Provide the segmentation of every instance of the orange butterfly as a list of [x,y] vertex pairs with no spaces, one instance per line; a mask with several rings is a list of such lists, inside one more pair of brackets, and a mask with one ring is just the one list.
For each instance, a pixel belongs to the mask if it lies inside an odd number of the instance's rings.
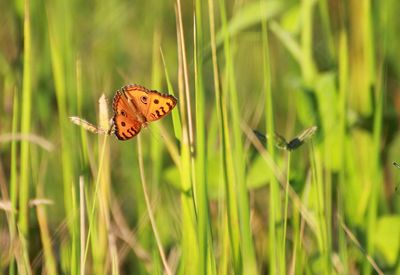
[[177,100],[174,96],[160,93],[153,90],[149,90],[144,87],[137,85],[127,85],[118,90],[117,91],[113,101],[113,107],[114,113],[113,122],[115,129],[114,133],[119,140],[127,140],[132,138],[138,134],[142,127],[146,127],[149,122],[157,120],[168,114],[177,105]]

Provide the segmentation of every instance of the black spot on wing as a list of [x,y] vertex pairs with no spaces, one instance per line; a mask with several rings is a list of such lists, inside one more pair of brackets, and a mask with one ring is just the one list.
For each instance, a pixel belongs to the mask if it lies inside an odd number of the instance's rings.
[[167,101],[166,103],[169,108],[168,111],[172,109],[172,104],[171,103]]
[[132,129],[133,128],[131,128],[126,131],[130,134],[131,134],[132,137],[135,133]]
[[138,130],[137,130],[133,127],[130,128],[130,129],[134,134],[135,135],[140,131]]
[[160,106],[160,109],[163,113],[163,115],[166,114],[166,110],[165,112],[163,105],[161,108]]

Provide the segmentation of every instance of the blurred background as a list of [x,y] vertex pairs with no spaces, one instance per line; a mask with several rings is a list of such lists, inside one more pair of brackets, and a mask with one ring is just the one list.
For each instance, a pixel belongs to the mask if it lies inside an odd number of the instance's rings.
[[[366,274],[377,273],[400,274],[400,170],[391,164],[400,160],[400,136],[398,131],[400,108],[399,1],[286,0],[130,1],[126,0],[90,1],[66,0],[0,0],[0,272],[11,274],[233,274]],[[175,95],[179,102],[171,115],[151,124],[132,140],[121,143],[114,136],[96,135],[70,122],[69,116],[76,116],[107,129],[112,115],[112,100],[116,90],[131,83]],[[294,150],[273,146],[279,138],[274,132],[288,141],[297,138],[305,143]],[[104,93],[108,110],[99,108],[99,99]],[[313,126],[318,126],[314,135],[300,135]]]

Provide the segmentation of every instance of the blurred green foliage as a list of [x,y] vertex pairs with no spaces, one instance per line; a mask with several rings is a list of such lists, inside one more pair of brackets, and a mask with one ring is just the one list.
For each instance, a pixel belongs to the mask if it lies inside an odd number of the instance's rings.
[[[166,271],[149,220],[141,184],[144,176],[162,245],[172,273],[225,274],[307,273],[369,274],[373,272],[400,274],[400,191],[394,191],[400,180],[400,171],[391,164],[400,160],[400,140],[398,128],[400,109],[399,1],[270,0],[210,1],[44,0],[0,0],[0,269],[0,273],[54,273],[77,274],[85,270],[89,274],[159,274]],[[67,117],[79,116],[97,125],[99,113],[98,100],[103,93],[107,96],[110,118],[113,92],[131,82],[178,96],[179,103],[173,115],[151,124],[140,133],[141,141],[120,142],[112,137],[96,136],[72,124]],[[319,127],[314,137],[294,151],[267,150],[267,143],[254,137],[252,129],[266,134],[271,129],[287,139],[314,125]],[[139,171],[137,144],[143,150],[144,174]],[[45,198],[53,202],[49,205],[34,200]],[[51,142],[52,150],[43,148],[43,142]],[[79,185],[79,176],[83,179],[83,190]],[[80,196],[85,198],[83,210]]]

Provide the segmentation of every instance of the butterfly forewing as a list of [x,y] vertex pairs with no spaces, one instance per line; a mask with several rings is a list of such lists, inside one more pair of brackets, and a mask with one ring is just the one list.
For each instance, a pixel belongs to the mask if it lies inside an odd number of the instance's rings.
[[144,122],[145,118],[145,114],[147,113],[150,106],[149,101],[149,93],[150,91],[146,88],[142,86],[136,85],[127,85],[122,88],[122,92],[129,102],[130,105],[136,115],[140,116],[141,120]]

